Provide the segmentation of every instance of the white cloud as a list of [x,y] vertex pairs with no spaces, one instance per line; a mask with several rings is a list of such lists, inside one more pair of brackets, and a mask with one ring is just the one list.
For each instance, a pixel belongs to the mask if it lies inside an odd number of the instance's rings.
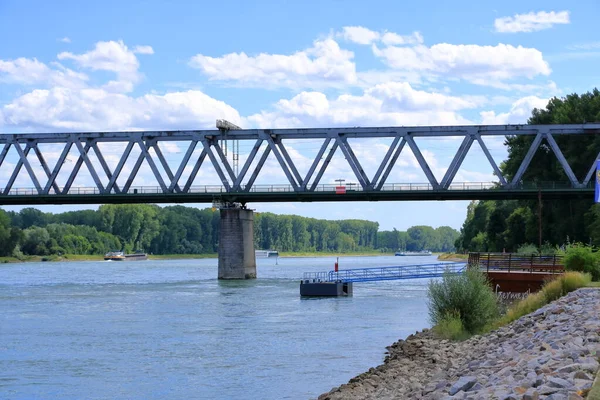
[[367,28],[360,26],[349,26],[341,28],[343,29],[339,36],[343,37],[344,39],[358,44],[367,45],[379,40],[380,38],[380,34]]
[[353,61],[354,54],[350,51],[341,49],[336,41],[332,39],[314,41],[313,47],[290,55],[270,54],[263,53],[256,56],[249,56],[244,53],[232,53],[219,57],[212,57],[199,54],[191,58],[189,65],[200,70],[211,80],[222,81],[235,81],[242,85],[263,87],[298,87],[330,85],[346,85],[355,83],[357,79],[355,65]]
[[390,67],[397,70],[410,71],[419,71],[447,78],[457,78],[471,81],[492,79],[493,80],[505,80],[517,77],[533,78],[538,75],[549,75],[551,71],[549,66],[544,60],[541,52],[533,48],[515,47],[511,45],[501,44],[494,46],[466,45],[457,45],[442,43],[429,47],[421,45],[410,47],[388,47],[380,49],[373,44],[373,53],[379,57]]
[[493,111],[482,111],[480,114],[482,120],[482,124],[490,125],[497,124],[522,124],[527,122],[527,120],[531,115],[531,111],[535,108],[544,109],[548,103],[548,99],[540,98],[536,96],[527,96],[515,101],[512,105],[511,109],[507,112],[498,114]]
[[507,33],[528,32],[538,31],[551,28],[555,24],[570,24],[570,18],[569,11],[562,11],[558,12],[552,11],[548,12],[540,11],[536,13],[532,12],[525,14],[517,14],[512,17],[506,17],[498,18],[494,21],[494,25],[497,32]]
[[0,60],[0,83],[12,83],[30,85],[34,85],[39,84],[45,86],[52,85],[56,85],[75,88],[82,87],[88,79],[87,75],[66,68],[59,64],[55,64],[56,69],[52,69],[45,64],[35,59],[19,58],[14,60]]
[[391,32],[387,32],[382,35],[381,41],[385,44],[389,46],[398,45],[405,45],[420,44],[424,42],[423,36],[418,32],[414,32],[410,35],[401,35]]
[[68,52],[63,52],[57,55],[58,59],[63,60],[69,59],[74,61],[83,68],[88,68],[95,71],[100,70],[110,71],[117,74],[118,80],[109,82],[106,87],[108,90],[121,91],[131,91],[134,84],[140,80],[141,76],[138,71],[139,67],[139,62],[133,51],[129,50],[127,46],[121,41],[109,41],[107,42],[98,42],[93,50],[79,55]]
[[56,130],[78,130],[82,131],[99,130],[175,129],[204,128],[213,128],[216,118],[223,118],[239,124],[241,119],[237,111],[226,103],[214,99],[199,91],[178,92],[161,95],[148,94],[140,97],[131,97],[124,94],[112,93],[103,89],[90,88],[77,90],[56,87],[48,90],[35,90],[17,98],[2,108],[2,113],[5,126],[12,126],[29,129]]
[[152,47],[147,45],[143,45],[143,46],[138,45],[137,47],[136,45],[133,51],[133,52],[137,54],[144,54],[149,55],[154,54],[154,51]]
[[411,45],[423,43],[423,36],[418,32],[414,32],[409,35],[400,35],[396,33],[387,31],[377,32],[361,26],[347,26],[342,28],[342,32],[338,32],[336,36],[357,44],[366,45],[381,41],[386,45]]
[[295,127],[340,126],[448,125],[464,124],[471,123],[455,111],[476,106],[474,102],[451,96],[415,90],[407,83],[398,83],[390,82],[365,90],[362,96],[344,94],[329,100],[325,94],[318,92],[303,92],[290,99],[283,99],[276,103],[273,111],[264,111],[247,117],[249,124],[265,128],[270,127],[284,128]]
[[68,37],[64,37],[57,40],[64,43],[71,43],[71,39]]

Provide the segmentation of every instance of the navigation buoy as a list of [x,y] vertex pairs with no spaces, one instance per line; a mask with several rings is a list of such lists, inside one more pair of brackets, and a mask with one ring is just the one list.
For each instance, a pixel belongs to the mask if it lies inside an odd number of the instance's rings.
[[339,256],[336,260],[334,270],[336,271],[334,272],[338,272],[338,268]]

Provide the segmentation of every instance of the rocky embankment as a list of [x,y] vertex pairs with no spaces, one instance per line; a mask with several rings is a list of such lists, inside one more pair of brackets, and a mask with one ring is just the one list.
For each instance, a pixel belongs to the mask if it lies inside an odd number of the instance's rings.
[[320,396],[318,400],[354,399],[581,399],[592,384],[599,366],[598,359],[600,351],[600,290],[584,288],[571,293],[508,325],[483,336],[477,336],[462,342],[452,342],[434,338],[432,333],[426,330],[399,341],[388,347],[388,354],[383,364],[352,379],[346,384]]

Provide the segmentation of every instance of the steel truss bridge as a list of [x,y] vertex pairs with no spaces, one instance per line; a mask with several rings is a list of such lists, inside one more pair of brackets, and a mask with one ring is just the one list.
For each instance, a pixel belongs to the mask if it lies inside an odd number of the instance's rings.
[[[589,124],[390,127],[360,128],[286,129],[222,129],[212,130],[10,134],[0,134],[0,168],[13,147],[18,157],[4,188],[0,188],[0,205],[41,204],[169,203],[221,202],[346,201],[426,200],[513,199],[535,198],[542,192],[545,198],[591,198],[594,188],[595,159],[589,161],[590,168],[584,179],[578,180],[554,139],[559,135],[600,134],[600,123]],[[534,139],[516,174],[509,180],[503,176],[484,141],[484,137],[504,137],[514,135],[530,135]],[[438,182],[415,141],[416,137],[461,137],[462,142],[442,179]],[[549,145],[568,178],[565,182],[530,183],[521,181],[536,151],[544,140]],[[495,183],[452,182],[474,142],[479,144],[499,181]],[[374,176],[368,177],[347,139],[372,139],[391,138],[391,145],[386,152],[379,155],[381,162]],[[422,184],[386,182],[401,153],[408,146],[428,181]],[[353,188],[345,187],[342,195],[337,185],[321,184],[321,179],[336,152],[341,152],[359,183]],[[285,147],[284,141],[316,140],[324,140],[306,174],[302,177]],[[272,152],[287,180],[284,184],[254,185],[255,180]],[[223,141],[249,141],[253,146],[241,168],[228,160],[222,145]],[[166,142],[184,142],[188,146],[177,168],[171,169],[158,144]],[[121,143],[124,152],[112,171],[98,145],[103,143]],[[211,164],[221,184],[197,186],[194,182],[200,168],[206,162]],[[133,182],[144,160],[150,168],[158,187],[133,187]],[[49,166],[41,148],[42,144],[63,145],[55,166]],[[78,155],[72,166],[65,184],[59,186],[57,179],[72,148]],[[84,164],[96,186],[92,187],[72,186]],[[23,167],[32,181],[29,188],[15,188],[14,183]],[[37,178],[28,155],[33,151],[43,170],[45,181]],[[136,146],[140,150],[131,169],[124,168]],[[101,168],[96,169],[91,159],[93,152]],[[183,180],[184,172],[191,167],[191,174]],[[202,150],[197,157],[192,157],[197,147]],[[121,186],[116,182],[121,177],[126,182]]]

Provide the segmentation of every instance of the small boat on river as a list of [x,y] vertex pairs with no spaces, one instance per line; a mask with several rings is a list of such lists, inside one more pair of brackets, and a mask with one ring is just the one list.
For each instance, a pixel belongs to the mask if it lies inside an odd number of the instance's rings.
[[408,251],[397,252],[396,251],[395,256],[431,256],[433,252],[424,250],[418,252]]
[[134,261],[147,260],[148,258],[147,254],[143,252],[136,252],[132,254],[126,254],[122,251],[112,251],[105,254],[104,260],[109,261]]
[[265,258],[266,257],[278,257],[279,255],[278,251],[276,250],[255,250],[255,257]]

